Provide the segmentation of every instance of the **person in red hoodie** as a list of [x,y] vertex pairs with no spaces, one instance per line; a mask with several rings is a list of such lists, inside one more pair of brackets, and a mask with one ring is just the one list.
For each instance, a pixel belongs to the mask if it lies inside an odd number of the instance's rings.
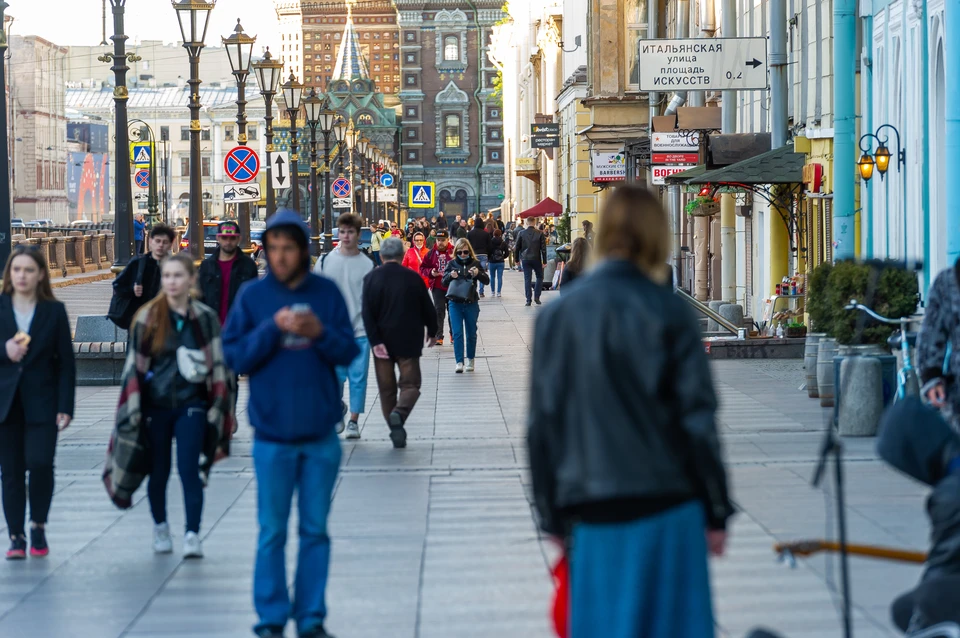
[[431,278],[420,272],[424,257],[430,252],[425,245],[425,241],[423,233],[418,231],[413,236],[413,244],[406,252],[402,264],[405,268],[409,268],[420,275],[429,291]]
[[[447,264],[454,260],[454,250],[449,241],[449,233],[445,230],[438,230],[436,236],[436,242],[434,246],[423,258],[420,268],[420,272],[427,282],[433,299],[437,314],[438,331],[436,337],[436,344],[442,347],[444,340],[443,327],[445,318],[447,314],[447,301],[446,297],[447,287],[443,285],[442,280]],[[452,329],[447,321],[449,331],[452,336]]]

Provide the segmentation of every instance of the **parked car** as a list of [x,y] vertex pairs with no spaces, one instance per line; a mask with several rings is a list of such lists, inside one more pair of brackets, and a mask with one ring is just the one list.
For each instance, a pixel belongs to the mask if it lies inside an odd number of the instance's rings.
[[[369,253],[371,247],[372,235],[372,229],[369,227],[364,227],[361,229],[359,245],[360,250],[366,253]],[[332,231],[333,239],[333,246],[337,247],[338,243],[339,227],[334,227]]]
[[[204,255],[207,256],[211,255],[217,247],[216,238],[219,226],[219,222],[213,221],[203,221],[204,249]],[[180,251],[187,251],[190,247],[190,227],[187,225],[187,230],[183,236],[180,243]]]
[[69,223],[70,227],[76,229],[83,229],[92,227],[93,222],[89,220],[82,219],[80,220],[76,220]]
[[36,220],[40,225],[42,227],[50,228],[56,225],[52,219],[46,218],[48,219],[40,219]]
[[251,228],[250,233],[250,245],[252,249],[251,256],[257,264],[260,271],[263,272],[266,264],[266,257],[263,245],[263,235],[265,231],[265,228]]
[[14,228],[22,228],[25,226],[24,221],[22,218],[12,218],[11,221],[11,227]]

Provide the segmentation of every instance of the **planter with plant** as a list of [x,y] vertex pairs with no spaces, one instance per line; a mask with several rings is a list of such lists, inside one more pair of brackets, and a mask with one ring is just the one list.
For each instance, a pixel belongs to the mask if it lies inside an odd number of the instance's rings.
[[708,217],[716,215],[720,212],[720,206],[719,199],[715,199],[707,196],[697,196],[688,202],[685,207],[686,213],[693,217]]
[[[810,330],[806,335],[804,362],[807,391],[810,398],[821,398],[821,391],[818,380],[819,342],[828,338],[828,333],[832,319],[832,311],[827,299],[828,280],[833,267],[832,263],[825,262],[813,270],[807,282],[805,303]],[[831,406],[833,401],[832,384],[823,390],[830,395],[822,397],[821,406]],[[832,357],[830,362],[824,361],[824,376],[832,363]],[[825,353],[831,352],[828,348]]]
[[806,337],[807,329],[804,323],[797,321],[793,321],[786,324],[785,331],[785,338],[802,338]]

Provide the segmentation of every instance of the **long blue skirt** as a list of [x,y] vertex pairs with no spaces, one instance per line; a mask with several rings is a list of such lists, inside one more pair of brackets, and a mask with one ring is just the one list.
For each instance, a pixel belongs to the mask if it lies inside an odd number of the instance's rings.
[[655,515],[624,523],[602,524],[579,524],[574,527],[571,563],[571,599],[570,638],[714,638],[714,623],[710,592],[704,515],[701,503],[693,501]]

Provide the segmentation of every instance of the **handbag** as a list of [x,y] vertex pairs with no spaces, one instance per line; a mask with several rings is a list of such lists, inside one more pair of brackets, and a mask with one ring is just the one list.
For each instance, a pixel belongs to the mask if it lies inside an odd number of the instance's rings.
[[209,368],[206,362],[206,357],[203,351],[180,346],[176,352],[178,369],[182,377],[187,381],[195,384],[203,382],[209,373]]
[[464,303],[469,301],[473,287],[473,280],[463,277],[459,277],[450,281],[447,292],[445,296],[447,300]]

